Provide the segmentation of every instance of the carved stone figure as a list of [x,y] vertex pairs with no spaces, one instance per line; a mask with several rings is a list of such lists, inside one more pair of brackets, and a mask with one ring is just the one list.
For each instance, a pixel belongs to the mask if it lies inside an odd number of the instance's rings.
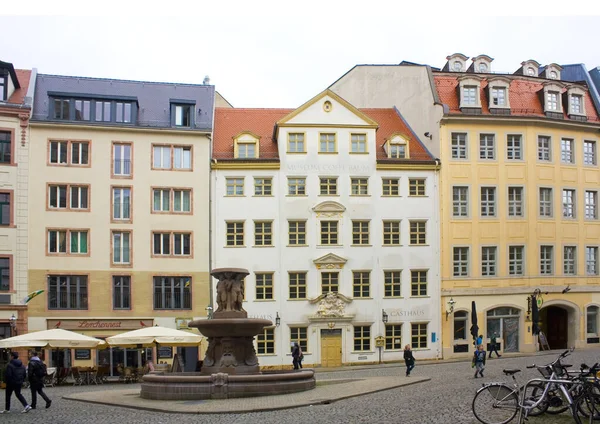
[[245,276],[235,272],[223,272],[216,276],[219,280],[216,287],[217,291],[217,299],[216,299],[218,307],[215,313],[226,312],[246,312],[243,308],[244,288],[243,277]]
[[337,294],[333,292],[329,292],[320,302],[318,308],[317,315],[324,317],[343,317],[345,314],[345,303],[342,299],[338,298]]

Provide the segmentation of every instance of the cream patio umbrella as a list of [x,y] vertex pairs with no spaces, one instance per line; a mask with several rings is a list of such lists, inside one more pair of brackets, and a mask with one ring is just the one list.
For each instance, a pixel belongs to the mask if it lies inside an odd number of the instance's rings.
[[189,332],[158,326],[153,326],[131,331],[106,338],[107,343],[112,346],[129,347],[135,347],[139,348],[146,347],[152,347],[156,345],[179,346],[183,347],[188,346],[197,346],[202,341],[203,337]]
[[53,329],[38,331],[0,340],[0,348],[24,348],[28,347],[51,348],[64,348],[83,349],[96,348],[105,345],[105,341],[74,332],[57,328]]

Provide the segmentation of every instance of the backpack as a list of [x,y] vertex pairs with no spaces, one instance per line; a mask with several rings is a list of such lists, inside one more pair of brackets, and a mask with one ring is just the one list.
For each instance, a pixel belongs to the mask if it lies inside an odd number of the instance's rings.
[[35,376],[39,378],[40,380],[47,376],[47,369],[46,364],[40,361],[34,361],[34,368],[33,372]]
[[25,382],[26,376],[26,369],[24,366],[18,367],[14,366],[13,377],[13,383],[20,386],[21,385]]

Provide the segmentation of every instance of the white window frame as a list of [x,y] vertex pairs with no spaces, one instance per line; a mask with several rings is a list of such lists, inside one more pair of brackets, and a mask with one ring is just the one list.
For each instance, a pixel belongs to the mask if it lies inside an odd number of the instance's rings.
[[561,163],[570,164],[575,164],[575,146],[574,139],[566,138],[561,138]]
[[576,219],[577,208],[576,206],[577,202],[576,189],[564,188],[566,189],[562,189],[562,211],[563,209],[562,216],[563,218]]
[[599,259],[599,246],[585,246],[586,275],[596,276],[599,275],[599,269],[598,265]]
[[487,277],[492,277],[497,275],[497,252],[498,250],[496,246],[481,246],[481,275]]
[[153,151],[153,169],[171,169],[172,158],[171,151],[171,145],[152,145]]
[[584,165],[589,166],[597,166],[597,152],[596,148],[597,144],[595,140],[584,140],[583,148],[583,152],[584,156],[583,161]]
[[[132,260],[131,255],[132,251],[131,238],[131,232],[127,231],[112,231],[111,237],[112,251],[112,256],[111,260],[113,264],[124,265],[130,265]],[[120,260],[115,262],[115,253],[118,249]],[[124,240],[127,239],[129,247],[127,248],[124,247]],[[120,242],[117,246],[116,237],[118,235],[120,235]],[[124,260],[124,253],[127,253],[128,260]]]
[[539,267],[540,265],[539,271],[540,275],[554,275],[554,246],[550,245],[540,245]]
[[577,275],[577,247],[572,245],[563,246],[563,275]]
[[466,132],[452,132],[451,135],[451,156],[453,160],[468,160],[468,136]]
[[511,245],[508,249],[508,265],[509,267],[508,272],[510,276],[523,276],[525,271],[525,249],[523,245]]
[[496,145],[495,134],[483,133],[479,135],[479,160],[496,160]]
[[538,157],[538,161],[545,162],[552,162],[552,137],[545,135],[538,135],[538,142],[537,147]]
[[506,147],[507,151],[507,160],[523,160],[523,138],[521,134],[507,134],[507,143]]
[[524,187],[520,186],[508,186],[508,217],[524,217]]
[[470,274],[470,248],[467,246],[453,246],[453,257],[452,261],[453,265],[453,277],[468,277]]
[[497,188],[493,186],[481,186],[480,189],[480,216],[483,218],[493,218],[497,216]]
[[[553,188],[549,187],[540,187],[538,191],[539,200],[539,207],[538,212],[540,217],[551,218],[554,216],[554,212],[553,205],[554,198],[553,194],[554,194]],[[549,196],[546,196],[547,193]],[[549,197],[549,199],[545,198]]]

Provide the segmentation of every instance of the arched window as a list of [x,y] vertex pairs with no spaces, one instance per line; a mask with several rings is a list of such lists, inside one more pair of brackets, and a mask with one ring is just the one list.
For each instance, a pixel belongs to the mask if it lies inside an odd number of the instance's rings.
[[587,339],[587,343],[599,343],[600,339],[598,334],[598,330],[599,306],[588,306],[586,316],[587,314],[587,323],[586,327]]
[[467,311],[458,311],[454,313],[454,340],[468,340],[467,321],[468,314]]

